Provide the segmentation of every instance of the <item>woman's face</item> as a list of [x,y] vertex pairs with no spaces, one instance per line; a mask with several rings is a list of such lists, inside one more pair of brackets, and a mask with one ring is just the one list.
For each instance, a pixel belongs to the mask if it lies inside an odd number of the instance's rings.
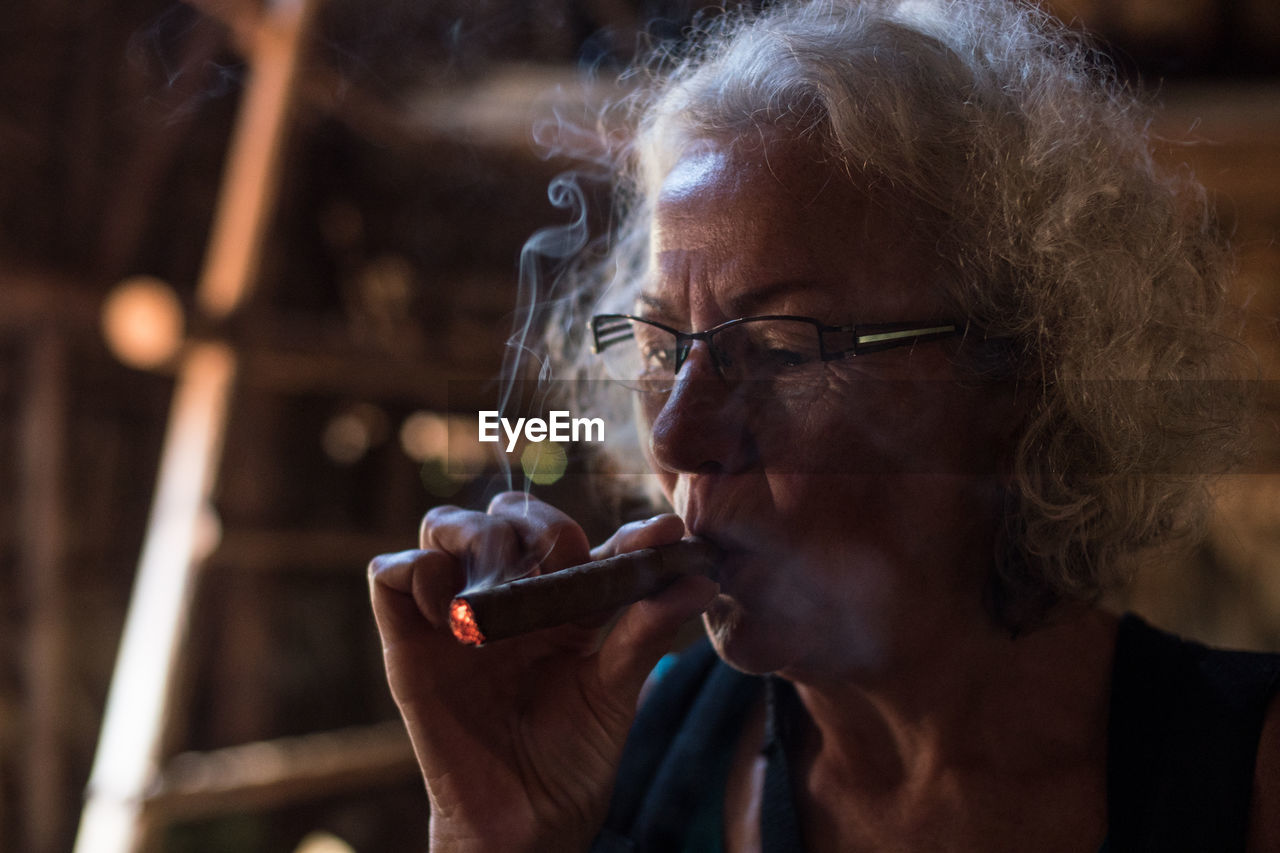
[[[720,594],[704,617],[722,657],[743,670],[806,677],[869,677],[926,650],[952,627],[986,619],[981,598],[993,555],[1000,464],[1011,435],[1012,396],[966,376],[954,364],[960,340],[949,339],[821,363],[798,385],[735,385],[720,378],[706,343],[696,342],[670,394],[640,396],[649,431],[648,453],[666,494],[691,531],[725,548]],[[636,311],[685,330],[702,330],[738,317],[772,314],[804,315],[831,324],[958,320],[942,296],[940,264],[905,205],[895,204],[891,192],[867,192],[827,166],[814,144],[777,134],[734,145],[707,143],[682,158],[663,184],[653,221],[651,272]]]

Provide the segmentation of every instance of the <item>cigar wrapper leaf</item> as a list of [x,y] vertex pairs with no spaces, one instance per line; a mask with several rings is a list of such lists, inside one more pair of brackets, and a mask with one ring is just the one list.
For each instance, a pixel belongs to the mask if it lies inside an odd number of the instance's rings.
[[450,629],[459,641],[471,645],[478,645],[579,620],[589,615],[618,608],[658,592],[679,578],[690,575],[714,576],[719,549],[704,540],[691,538],[667,545],[644,549],[584,564],[548,574],[524,578],[459,595],[450,603]]

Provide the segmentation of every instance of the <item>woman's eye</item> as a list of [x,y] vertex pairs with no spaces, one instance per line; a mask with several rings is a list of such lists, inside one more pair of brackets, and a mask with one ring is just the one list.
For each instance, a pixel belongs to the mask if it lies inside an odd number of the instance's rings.
[[642,349],[643,361],[649,368],[661,368],[669,366],[674,363],[674,358],[672,350],[668,347],[652,346]]
[[796,350],[778,347],[774,347],[767,350],[767,357],[770,363],[778,367],[796,367],[807,363],[809,360],[804,354]]

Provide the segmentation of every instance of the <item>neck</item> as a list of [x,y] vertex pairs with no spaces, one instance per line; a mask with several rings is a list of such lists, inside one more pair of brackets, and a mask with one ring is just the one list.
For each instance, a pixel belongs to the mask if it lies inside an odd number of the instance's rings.
[[1049,627],[1015,638],[991,625],[938,630],[924,648],[873,679],[813,678],[801,673],[781,673],[793,681],[812,722],[802,761],[836,784],[888,791],[928,790],[930,783],[964,773],[997,773],[1013,780],[1087,756],[1104,761],[1110,673],[1115,631],[1115,618],[1095,610],[1083,608],[1060,614]]

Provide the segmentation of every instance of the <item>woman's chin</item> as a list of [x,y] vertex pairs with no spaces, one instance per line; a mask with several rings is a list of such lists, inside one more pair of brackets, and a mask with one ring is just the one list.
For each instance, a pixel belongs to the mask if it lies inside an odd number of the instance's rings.
[[[881,678],[892,668],[890,649],[881,636],[866,630],[867,621],[851,617],[836,622],[813,619],[806,623],[782,618],[770,607],[748,608],[730,595],[720,594],[702,614],[705,629],[719,657],[733,668],[748,674],[760,675],[777,673],[790,680],[813,682],[842,678],[858,681]],[[854,632],[853,627],[859,625],[864,629]]]
[[787,665],[796,650],[787,646],[785,632],[778,626],[768,626],[753,618],[730,596],[719,595],[703,614],[703,622],[712,644],[720,658],[733,668],[748,674],[762,675],[775,672]]

